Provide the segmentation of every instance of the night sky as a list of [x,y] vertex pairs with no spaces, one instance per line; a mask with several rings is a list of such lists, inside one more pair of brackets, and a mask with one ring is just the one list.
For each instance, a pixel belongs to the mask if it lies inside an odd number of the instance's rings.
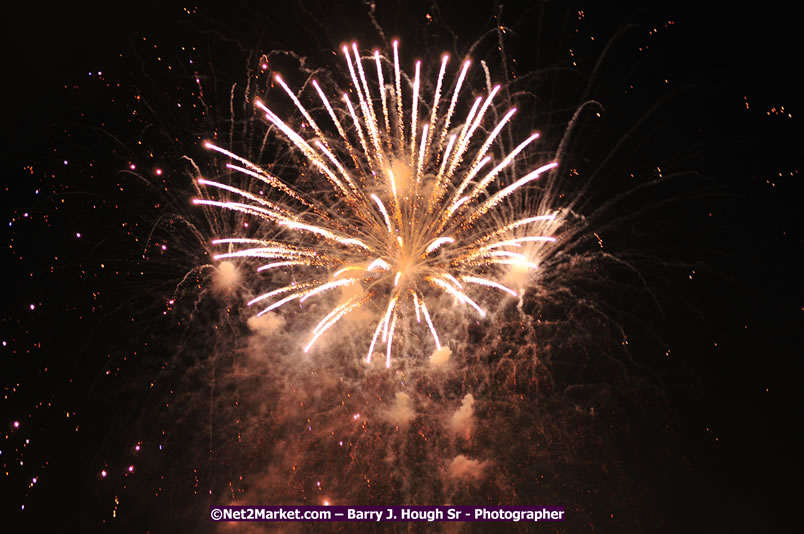
[[[627,2],[589,8],[561,2],[429,3],[401,2],[294,2],[165,7],[158,3],[20,4],[4,15],[3,150],[3,312],[0,318],[0,486],[4,524],[12,531],[123,532],[218,531],[207,518],[210,504],[479,504],[567,506],[567,522],[533,526],[497,525],[500,531],[593,532],[792,532],[804,501],[801,436],[804,310],[800,105],[798,22],[779,2],[761,2],[740,11],[662,3],[646,8]],[[267,88],[274,71],[298,88],[306,68],[337,72],[341,86],[348,84],[340,46],[355,39],[364,51],[389,49],[398,36],[405,71],[419,58],[432,78],[442,51],[487,61],[493,81],[509,80],[524,136],[537,129],[544,139],[530,163],[553,157],[576,109],[587,100],[599,103],[574,126],[556,176],[558,204],[576,196],[575,211],[587,230],[555,259],[556,270],[528,292],[522,306],[501,307],[494,319],[474,322],[458,318],[446,337],[453,351],[450,370],[429,373],[416,363],[416,349],[400,350],[403,370],[366,370],[356,364],[368,342],[358,337],[299,364],[285,334],[257,331],[243,303],[265,285],[257,274],[232,289],[218,289],[208,245],[233,218],[209,219],[189,203],[196,195],[191,160],[212,180],[226,161],[201,148],[207,138],[249,154],[261,142],[265,122],[240,103],[247,78]],[[408,531],[405,523],[343,525],[322,523],[269,528],[278,531]],[[410,424],[382,422],[383,408],[403,389],[414,400],[416,416]],[[469,395],[474,399],[473,430],[456,437],[441,428]],[[482,460],[476,474],[451,479],[449,460],[460,454]],[[292,175],[293,157],[270,147],[261,163]],[[293,106],[270,86],[279,116],[300,118]],[[470,83],[473,96],[483,94],[483,71],[475,65]],[[466,532],[495,530],[466,523]],[[238,104],[229,108],[233,83]],[[297,186],[312,187],[302,173]]]

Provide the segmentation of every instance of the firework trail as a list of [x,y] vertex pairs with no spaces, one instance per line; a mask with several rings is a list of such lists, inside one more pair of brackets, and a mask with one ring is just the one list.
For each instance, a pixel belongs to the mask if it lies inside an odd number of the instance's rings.
[[[394,332],[403,321],[427,324],[436,351],[443,347],[429,307],[444,293],[484,318],[487,313],[479,303],[494,291],[518,297],[520,292],[504,284],[507,274],[539,268],[532,254],[532,245],[556,242],[549,232],[558,225],[556,213],[499,215],[495,211],[509,197],[558,165],[552,161],[518,175],[513,162],[540,134],[533,133],[511,150],[495,156],[492,147],[517,110],[511,107],[494,125],[491,112],[499,84],[475,100],[463,122],[457,121],[456,109],[471,61],[463,62],[448,101],[441,94],[450,57],[443,55],[429,110],[421,91],[421,62],[417,61],[411,87],[404,87],[397,42],[393,41],[393,60],[374,52],[371,58],[362,58],[356,44],[342,47],[357,102],[347,93],[342,94],[342,106],[334,106],[316,81],[311,82],[327,114],[316,120],[279,75],[274,77],[304,118],[304,130],[311,129],[315,136],[304,138],[260,100],[255,102],[266,118],[306,160],[306,167],[326,181],[328,191],[301,191],[251,161],[208,141],[205,147],[231,158],[227,167],[265,185],[280,196],[279,200],[201,177],[197,183],[232,196],[224,199],[195,198],[194,203],[240,212],[275,224],[282,237],[272,240],[231,235],[212,242],[229,250],[215,255],[215,259],[249,258],[267,261],[256,270],[286,273],[285,282],[247,302],[262,307],[258,317],[295,301],[302,305],[306,300],[340,288],[345,296],[318,322],[304,348],[305,352],[342,318],[363,307],[372,307],[380,316],[368,346],[367,362],[371,362],[375,348],[385,345],[385,364],[390,367]],[[363,61],[376,67],[376,85],[372,88]],[[386,71],[392,64],[392,83],[386,84]],[[334,128],[338,135],[327,134],[327,128]]]

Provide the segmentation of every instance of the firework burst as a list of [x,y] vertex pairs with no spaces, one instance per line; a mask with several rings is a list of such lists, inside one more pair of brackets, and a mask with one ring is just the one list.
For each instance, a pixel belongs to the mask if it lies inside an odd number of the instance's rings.
[[[502,87],[497,84],[484,96],[477,96],[464,120],[456,120],[456,110],[471,62],[463,61],[448,97],[441,98],[449,57],[443,55],[431,101],[421,95],[421,62],[416,62],[413,80],[401,73],[397,41],[393,43],[392,60],[377,52],[362,58],[356,44],[342,47],[352,84],[352,95],[344,92],[341,104],[333,105],[315,80],[311,82],[320,103],[320,117],[315,118],[278,74],[275,79],[304,118],[304,130],[315,135],[305,138],[258,99],[256,105],[266,118],[304,158],[305,166],[328,183],[327,192],[301,190],[257,164],[209,141],[204,146],[231,158],[226,167],[267,186],[273,194],[259,194],[211,180],[199,179],[201,185],[217,190],[228,198],[198,198],[194,203],[236,211],[271,222],[279,230],[276,239],[229,236],[214,240],[212,244],[228,248],[214,259],[249,258],[266,261],[256,270],[285,273],[284,281],[247,303],[263,307],[259,315],[342,288],[344,296],[315,326],[304,349],[307,353],[318,339],[345,316],[363,307],[373,307],[379,317],[368,347],[367,361],[371,361],[376,347],[385,345],[386,367],[390,367],[394,332],[402,319],[426,324],[437,350],[442,345],[429,306],[446,294],[484,318],[487,311],[480,305],[493,291],[518,297],[519,291],[503,284],[510,271],[528,272],[539,267],[532,254],[532,246],[556,241],[549,233],[557,224],[555,213],[518,212],[501,216],[498,209],[512,195],[558,165],[553,161],[521,173],[516,168],[515,159],[540,136],[535,132],[510,150],[504,150],[500,135],[517,110],[511,107],[499,119],[493,100]],[[375,85],[371,86],[364,64],[372,66]],[[496,156],[492,147],[502,148]]]

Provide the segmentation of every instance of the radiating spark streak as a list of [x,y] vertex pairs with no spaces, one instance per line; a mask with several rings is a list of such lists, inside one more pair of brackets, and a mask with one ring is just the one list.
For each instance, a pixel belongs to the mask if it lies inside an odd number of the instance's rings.
[[483,101],[483,97],[479,96],[475,100],[473,105],[462,128],[457,140],[455,152],[451,156],[450,162],[445,176],[445,180],[449,180],[460,161],[462,147],[469,128],[475,117],[480,106]]
[[259,239],[247,238],[222,238],[220,239],[215,239],[210,242],[213,244],[261,244],[267,246],[277,245],[286,246],[285,244],[273,241],[268,241]]
[[485,317],[486,313],[479,305],[462,292],[457,290],[450,284],[439,278],[433,276],[425,278],[429,281],[441,288],[461,302],[465,303],[473,307],[481,317]]
[[488,254],[494,257],[506,257],[517,258],[524,261],[528,258],[524,254],[507,251],[493,251]]
[[446,216],[443,221],[444,224],[460,206],[469,201],[470,199],[467,195],[451,205],[448,210]]
[[276,262],[272,263],[261,266],[256,270],[259,272],[279,267],[293,266],[298,265],[314,265],[308,261],[302,260],[288,260],[290,261]]
[[[455,87],[447,114],[444,121],[444,125],[442,128],[437,149],[438,151],[443,145],[443,141],[449,130],[450,124],[462,85],[469,67],[471,65],[471,61],[467,60],[463,62],[463,66]],[[445,161],[448,156],[448,153],[444,153],[443,160]]]
[[374,348],[379,335],[385,323],[385,316],[379,322],[376,328],[371,341],[368,351],[367,362],[370,364],[373,353]]
[[520,261],[526,261],[528,257],[523,254],[509,251],[490,251],[486,249],[473,251],[464,258],[455,261],[455,264],[458,265],[470,262],[477,261],[477,258],[496,258],[500,257],[509,258],[514,258]]
[[[504,160],[488,173],[474,189],[469,196],[470,200],[474,198],[493,181],[499,172],[503,169],[531,142],[539,137],[539,133],[535,133],[508,155]],[[482,166],[491,159],[488,157],[477,163],[472,165],[471,170],[453,195],[453,202],[457,201],[461,194],[473,179]],[[488,137],[486,141],[477,154],[476,158],[483,156],[502,128],[507,122],[516,110],[516,108],[510,110]]]
[[463,287],[461,283],[452,275],[449,273],[443,273],[444,277],[456,285],[458,289],[462,289]]
[[415,291],[411,290],[410,293],[411,294],[414,305],[414,307],[417,323],[421,323],[421,319],[419,307],[420,307],[418,298]]
[[490,146],[497,137],[502,129],[516,112],[517,108],[511,108],[499,122],[488,136],[485,142],[477,152],[475,158],[477,160],[484,156],[487,152]]
[[442,245],[448,243],[454,243],[455,239],[451,237],[440,237],[431,242],[427,248],[424,254],[429,254],[440,247]]
[[[327,314],[317,325],[312,332],[315,334],[327,329],[326,326],[332,318],[339,314],[342,310],[349,308],[353,304],[362,298],[359,296],[355,296],[348,300],[344,303],[336,307]],[[310,347],[312,344],[310,342]]]
[[542,215],[518,220],[495,230],[472,243],[473,246],[489,240],[499,235],[510,231],[516,228],[534,223],[534,222],[549,221],[555,220],[557,214],[552,214],[548,215]]
[[200,178],[196,181],[200,184],[231,192],[237,195],[241,196],[279,213],[283,214],[287,217],[292,217],[291,212],[280,206],[272,202],[270,202],[258,196],[239,189],[228,185]]
[[300,299],[300,303],[311,297],[326,291],[328,291],[337,287],[341,287],[355,283],[358,279],[351,278],[347,278],[323,284],[310,291],[304,296]]
[[426,143],[428,135],[429,125],[425,124],[423,127],[421,144],[420,145],[419,156],[417,160],[416,171],[416,180],[417,184],[421,182],[422,167],[425,155],[426,147]]
[[[353,181],[346,170],[333,154],[328,150],[324,144],[316,140],[315,144],[327,157],[333,164],[350,187],[353,195],[360,197],[360,191],[356,184]],[[354,197],[351,195],[346,198],[353,201]]]
[[259,317],[263,315],[268,312],[278,308],[286,303],[299,298],[306,293],[302,291],[293,294],[278,301],[264,309],[256,315]]
[[304,289],[312,284],[305,284],[291,285],[283,287],[259,296],[253,299],[247,303],[247,306],[251,306],[253,304],[272,297],[278,295],[286,293],[292,291],[302,289]]
[[[491,160],[491,156],[486,156],[481,161],[474,165],[453,195],[453,204],[459,201],[460,195],[469,184],[484,166]],[[450,212],[454,212],[456,208],[450,207]],[[471,197],[467,198],[471,200]]]
[[197,205],[207,205],[219,207],[248,214],[257,216],[264,219],[274,221],[285,220],[285,216],[280,213],[276,213],[266,209],[246,204],[234,202],[224,202],[201,199],[194,199],[192,202]]
[[[375,149],[375,157],[379,166],[383,165],[384,156],[380,147],[378,131],[371,96],[362,66],[362,62],[355,42],[352,46],[355,58],[355,62],[362,84],[362,92],[358,89],[358,96],[361,109],[364,117],[364,121]],[[357,81],[354,77],[354,72],[352,71],[353,80],[357,88],[359,89]],[[344,46],[344,52],[348,58],[348,53]]]
[[217,254],[212,257],[215,260],[240,257],[267,258],[282,258],[302,256],[317,257],[316,253],[312,251],[302,251],[276,247],[269,248],[261,248],[241,250],[234,252]]
[[321,321],[316,327],[314,331],[314,335],[307,345],[304,349],[305,353],[309,352],[313,345],[319,338],[323,334],[343,317],[364,303],[359,297],[354,297],[336,308]]
[[509,246],[519,246],[520,243],[529,242],[555,242],[557,238],[550,236],[526,236],[518,238],[505,241],[497,242],[487,246],[483,249],[488,249]]
[[[370,121],[371,129],[374,134],[375,139],[379,136],[376,127],[377,122],[369,89],[364,72],[361,59],[358,51],[357,44],[353,42],[352,46],[358,71],[364,92],[363,98],[365,99],[369,113],[366,121]],[[375,142],[375,147],[379,152],[379,144]]]
[[386,93],[384,85],[383,72],[379,50],[375,50],[374,56],[377,69],[378,85],[380,89],[380,93],[383,113],[386,137],[390,135],[390,126]]
[[416,140],[417,122],[418,102],[420,82],[420,72],[421,62],[417,61],[415,65],[415,75],[414,80],[412,101],[411,136],[410,148],[411,158],[411,167],[415,168],[414,161]]
[[309,124],[320,138],[326,139],[326,137],[318,126],[316,122],[309,114],[306,109],[301,103],[296,96],[285,83],[280,74],[275,74],[274,78],[285,91],[302,114]]
[[533,171],[500,191],[491,197],[478,207],[467,222],[472,222],[486,213],[504,198],[529,182],[538,178],[545,172],[553,168],[557,167],[558,163],[552,162]]
[[387,229],[390,234],[393,234],[393,230],[389,216],[387,211],[384,205],[379,197],[375,194],[371,194],[371,198],[375,201],[384,219]]
[[387,340],[388,327],[390,323],[390,318],[393,311],[397,302],[399,297],[397,293],[394,293],[390,300],[386,311],[385,318],[385,326],[382,338],[383,342],[386,342]]
[[402,222],[402,217],[401,210],[396,188],[394,175],[392,171],[388,168],[388,179],[392,193],[393,198],[394,202],[394,212],[397,219],[397,223],[401,226]]
[[448,54],[443,54],[442,60],[434,93],[432,107],[429,122],[433,127],[423,136],[426,140],[424,153],[420,157],[420,163],[426,156],[429,151],[430,146],[433,133],[435,129],[437,113],[441,97],[441,90],[444,76],[449,58]]
[[386,349],[386,368],[390,368],[391,355],[391,351],[392,347],[393,337],[395,329],[397,317],[397,313],[395,312],[392,319],[390,327],[388,333],[388,337]]
[[474,198],[494,180],[501,170],[508,166],[523,149],[533,141],[539,138],[540,134],[538,133],[534,133],[527,139],[518,146],[510,153],[493,169],[480,181],[469,196],[470,198]]
[[531,269],[538,269],[539,265],[535,263],[519,260],[521,259],[494,259],[487,262],[489,264],[513,265],[516,266],[525,267]]
[[434,184],[430,202],[431,206],[435,203],[435,200],[441,197],[441,184],[445,168],[456,139],[456,135],[452,135],[445,150]]
[[471,127],[466,132],[459,141],[458,146],[452,161],[449,174],[461,163],[463,156],[474,133],[479,126],[494,97],[500,89],[501,85],[496,85],[485,100],[471,123]]
[[238,161],[250,168],[244,169],[239,167],[228,165],[227,166],[234,169],[256,177],[273,187],[283,192],[289,196],[301,202],[306,203],[299,195],[278,179],[265,171],[258,166],[248,160],[237,155],[210,142],[205,142],[204,147],[211,150],[219,152],[236,161]]
[[342,268],[335,272],[332,276],[333,278],[337,278],[342,274],[346,272],[357,270],[358,271],[364,271],[368,270],[364,267],[360,266],[349,266]]
[[460,277],[463,281],[476,284],[499,289],[508,293],[515,297],[519,296],[515,291],[503,285],[493,281],[478,277],[472,276],[464,275]]
[[396,275],[394,281],[394,285],[395,287],[398,286],[398,283],[401,277],[402,273],[400,270]]
[[331,119],[336,127],[341,139],[344,141],[345,146],[353,161],[356,169],[360,169],[359,161],[356,153],[347,135],[335,113],[329,101],[324,94],[316,80],[313,80],[312,84],[319,95],[319,96],[328,112]]
[[441,349],[441,344],[434,326],[432,322],[426,306],[424,301],[422,300],[420,304],[421,309],[430,330],[435,343],[437,349]]
[[376,259],[368,266],[367,271],[372,271],[378,268],[385,270],[390,270],[390,265],[385,261],[380,258]]
[[398,41],[394,40],[392,44],[393,48],[395,83],[395,87],[397,110],[397,139],[400,150],[404,145],[404,126],[402,100],[401,83],[401,78],[399,65],[398,48]]
[[[350,99],[346,93],[343,94],[343,99],[347,106],[355,127],[356,132],[357,132],[360,144],[366,154],[370,154],[366,142],[360,123],[356,115]],[[366,162],[373,173],[375,165],[372,157],[367,157]]]
[[326,229],[301,223],[287,220],[279,221],[280,225],[286,226],[295,229],[304,230],[315,234],[320,235],[344,245],[352,245],[360,247],[366,250],[370,251],[373,249],[358,239],[342,237]]
[[351,194],[348,190],[327,165],[325,161],[314,151],[310,145],[260,101],[257,101],[257,106],[265,112],[266,118],[285,134],[302,152],[308,159],[308,161],[319,169],[338,190],[347,197]]

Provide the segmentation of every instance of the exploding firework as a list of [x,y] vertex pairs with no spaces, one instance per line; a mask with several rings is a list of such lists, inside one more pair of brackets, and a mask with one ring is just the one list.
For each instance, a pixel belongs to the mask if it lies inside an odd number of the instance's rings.
[[[392,60],[375,51],[371,57],[362,58],[356,44],[343,47],[356,104],[349,93],[342,93],[343,106],[334,106],[316,81],[311,82],[323,108],[320,118],[314,117],[279,75],[274,77],[304,118],[304,131],[312,129],[313,137],[305,138],[260,100],[255,102],[266,118],[304,158],[306,167],[328,183],[326,192],[302,190],[258,164],[208,141],[205,146],[232,159],[226,166],[266,186],[277,195],[258,194],[213,180],[199,179],[200,184],[234,196],[230,199],[194,199],[195,203],[241,212],[277,225],[278,239],[258,239],[233,235],[214,240],[213,244],[228,247],[228,251],[217,254],[214,259],[251,258],[268,261],[256,271],[284,271],[280,285],[250,300],[248,304],[264,306],[258,315],[341,288],[345,295],[315,326],[303,351],[307,352],[330,327],[362,307],[372,307],[380,315],[369,344],[367,361],[371,361],[375,348],[385,343],[385,365],[390,368],[394,331],[402,321],[426,323],[437,351],[443,347],[428,307],[447,295],[485,318],[486,312],[480,304],[492,291],[518,297],[520,292],[504,284],[511,271],[526,272],[538,268],[532,245],[556,242],[550,233],[558,224],[556,213],[498,213],[507,199],[558,165],[552,161],[520,173],[514,161],[540,136],[535,132],[508,151],[498,137],[517,111],[512,107],[499,118],[493,101],[502,86],[498,85],[475,99],[463,121],[457,120],[456,110],[471,62],[463,61],[448,98],[441,95],[450,57],[443,55],[431,101],[422,94],[421,61],[417,62],[412,82],[400,69],[398,42],[394,40]],[[363,63],[376,65],[375,85],[371,85]]]

